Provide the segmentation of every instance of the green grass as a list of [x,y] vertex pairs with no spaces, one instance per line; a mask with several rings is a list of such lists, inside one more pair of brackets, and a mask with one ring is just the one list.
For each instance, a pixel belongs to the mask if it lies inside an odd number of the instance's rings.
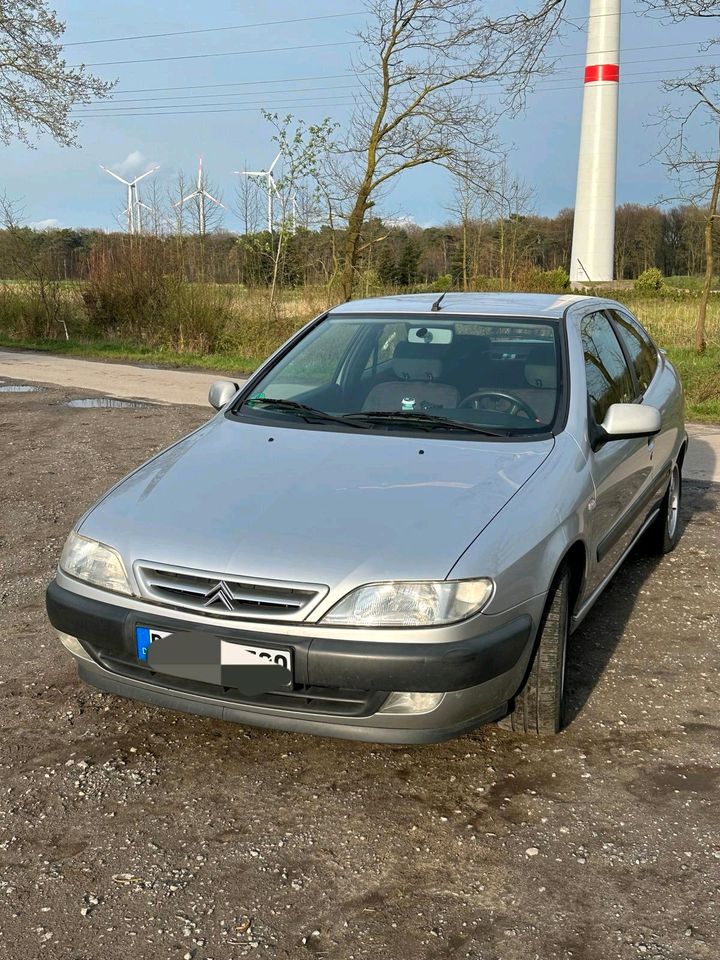
[[23,340],[0,336],[0,347],[52,353],[83,359],[146,364],[173,369],[211,370],[230,375],[248,374],[255,370],[265,357],[250,357],[230,352],[207,354],[188,352],[180,352],[123,341],[106,341],[100,340],[89,342],[77,340]]
[[675,366],[682,380],[685,392],[686,410],[687,421],[706,422],[720,422],[720,347],[710,345],[704,353],[698,354],[690,347],[668,347],[667,356]]

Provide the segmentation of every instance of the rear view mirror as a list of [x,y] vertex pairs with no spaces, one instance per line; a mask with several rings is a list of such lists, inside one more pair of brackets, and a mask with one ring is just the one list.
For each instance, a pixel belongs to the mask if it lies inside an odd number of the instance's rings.
[[209,403],[217,410],[222,409],[233,397],[239,389],[238,383],[227,381],[216,381],[211,387],[208,395]]
[[593,445],[594,449],[609,441],[639,437],[652,437],[661,431],[661,414],[657,408],[643,404],[629,403],[616,403],[609,407],[601,427],[597,430],[598,435]]

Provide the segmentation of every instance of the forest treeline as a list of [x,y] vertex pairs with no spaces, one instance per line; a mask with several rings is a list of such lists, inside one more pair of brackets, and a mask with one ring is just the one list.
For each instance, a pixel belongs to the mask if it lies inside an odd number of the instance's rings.
[[[360,293],[377,287],[446,284],[457,289],[481,288],[485,280],[499,281],[501,286],[521,283],[532,273],[568,270],[574,212],[565,208],[554,217],[515,215],[491,221],[471,219],[425,228],[409,223],[371,219],[364,225],[362,257],[357,277]],[[129,244],[141,245],[145,256],[158,269],[183,279],[261,287],[272,283],[277,237],[266,231],[240,235],[218,229],[202,238],[192,234],[135,237],[89,229],[35,230],[17,227],[0,231],[0,276],[6,279],[23,279],[28,254],[41,263],[47,280],[87,280],[100,265],[107,271],[116,258],[124,259]],[[627,203],[617,209],[615,255],[617,280],[632,280],[653,266],[666,275],[697,275],[703,271],[703,233],[706,211],[689,205],[664,209]],[[285,238],[280,268],[283,286],[331,285],[338,268],[338,250],[342,242],[342,231],[324,227],[309,230],[300,226]]]

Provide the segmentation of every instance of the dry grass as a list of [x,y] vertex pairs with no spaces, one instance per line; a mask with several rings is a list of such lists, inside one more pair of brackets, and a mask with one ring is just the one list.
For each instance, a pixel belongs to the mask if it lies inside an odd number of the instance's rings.
[[[647,328],[658,343],[664,347],[692,347],[694,343],[695,328],[698,314],[699,302],[697,298],[658,298],[654,299],[644,298],[619,297]],[[713,296],[708,307],[706,337],[710,345],[720,346],[720,298]]]

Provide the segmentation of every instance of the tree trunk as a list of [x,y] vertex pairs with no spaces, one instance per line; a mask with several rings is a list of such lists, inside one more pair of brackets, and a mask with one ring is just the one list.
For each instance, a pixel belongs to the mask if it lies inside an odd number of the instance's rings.
[[344,299],[348,302],[352,297],[353,289],[358,258],[358,254],[365,215],[369,206],[368,199],[371,186],[368,179],[362,185],[348,221],[345,239],[342,272],[342,291]]
[[704,230],[705,275],[695,335],[695,348],[698,353],[703,352],[706,347],[705,333],[707,309],[712,283],[714,263],[713,250],[713,230],[718,211],[718,202],[720,195],[720,154],[718,157],[710,204]]

